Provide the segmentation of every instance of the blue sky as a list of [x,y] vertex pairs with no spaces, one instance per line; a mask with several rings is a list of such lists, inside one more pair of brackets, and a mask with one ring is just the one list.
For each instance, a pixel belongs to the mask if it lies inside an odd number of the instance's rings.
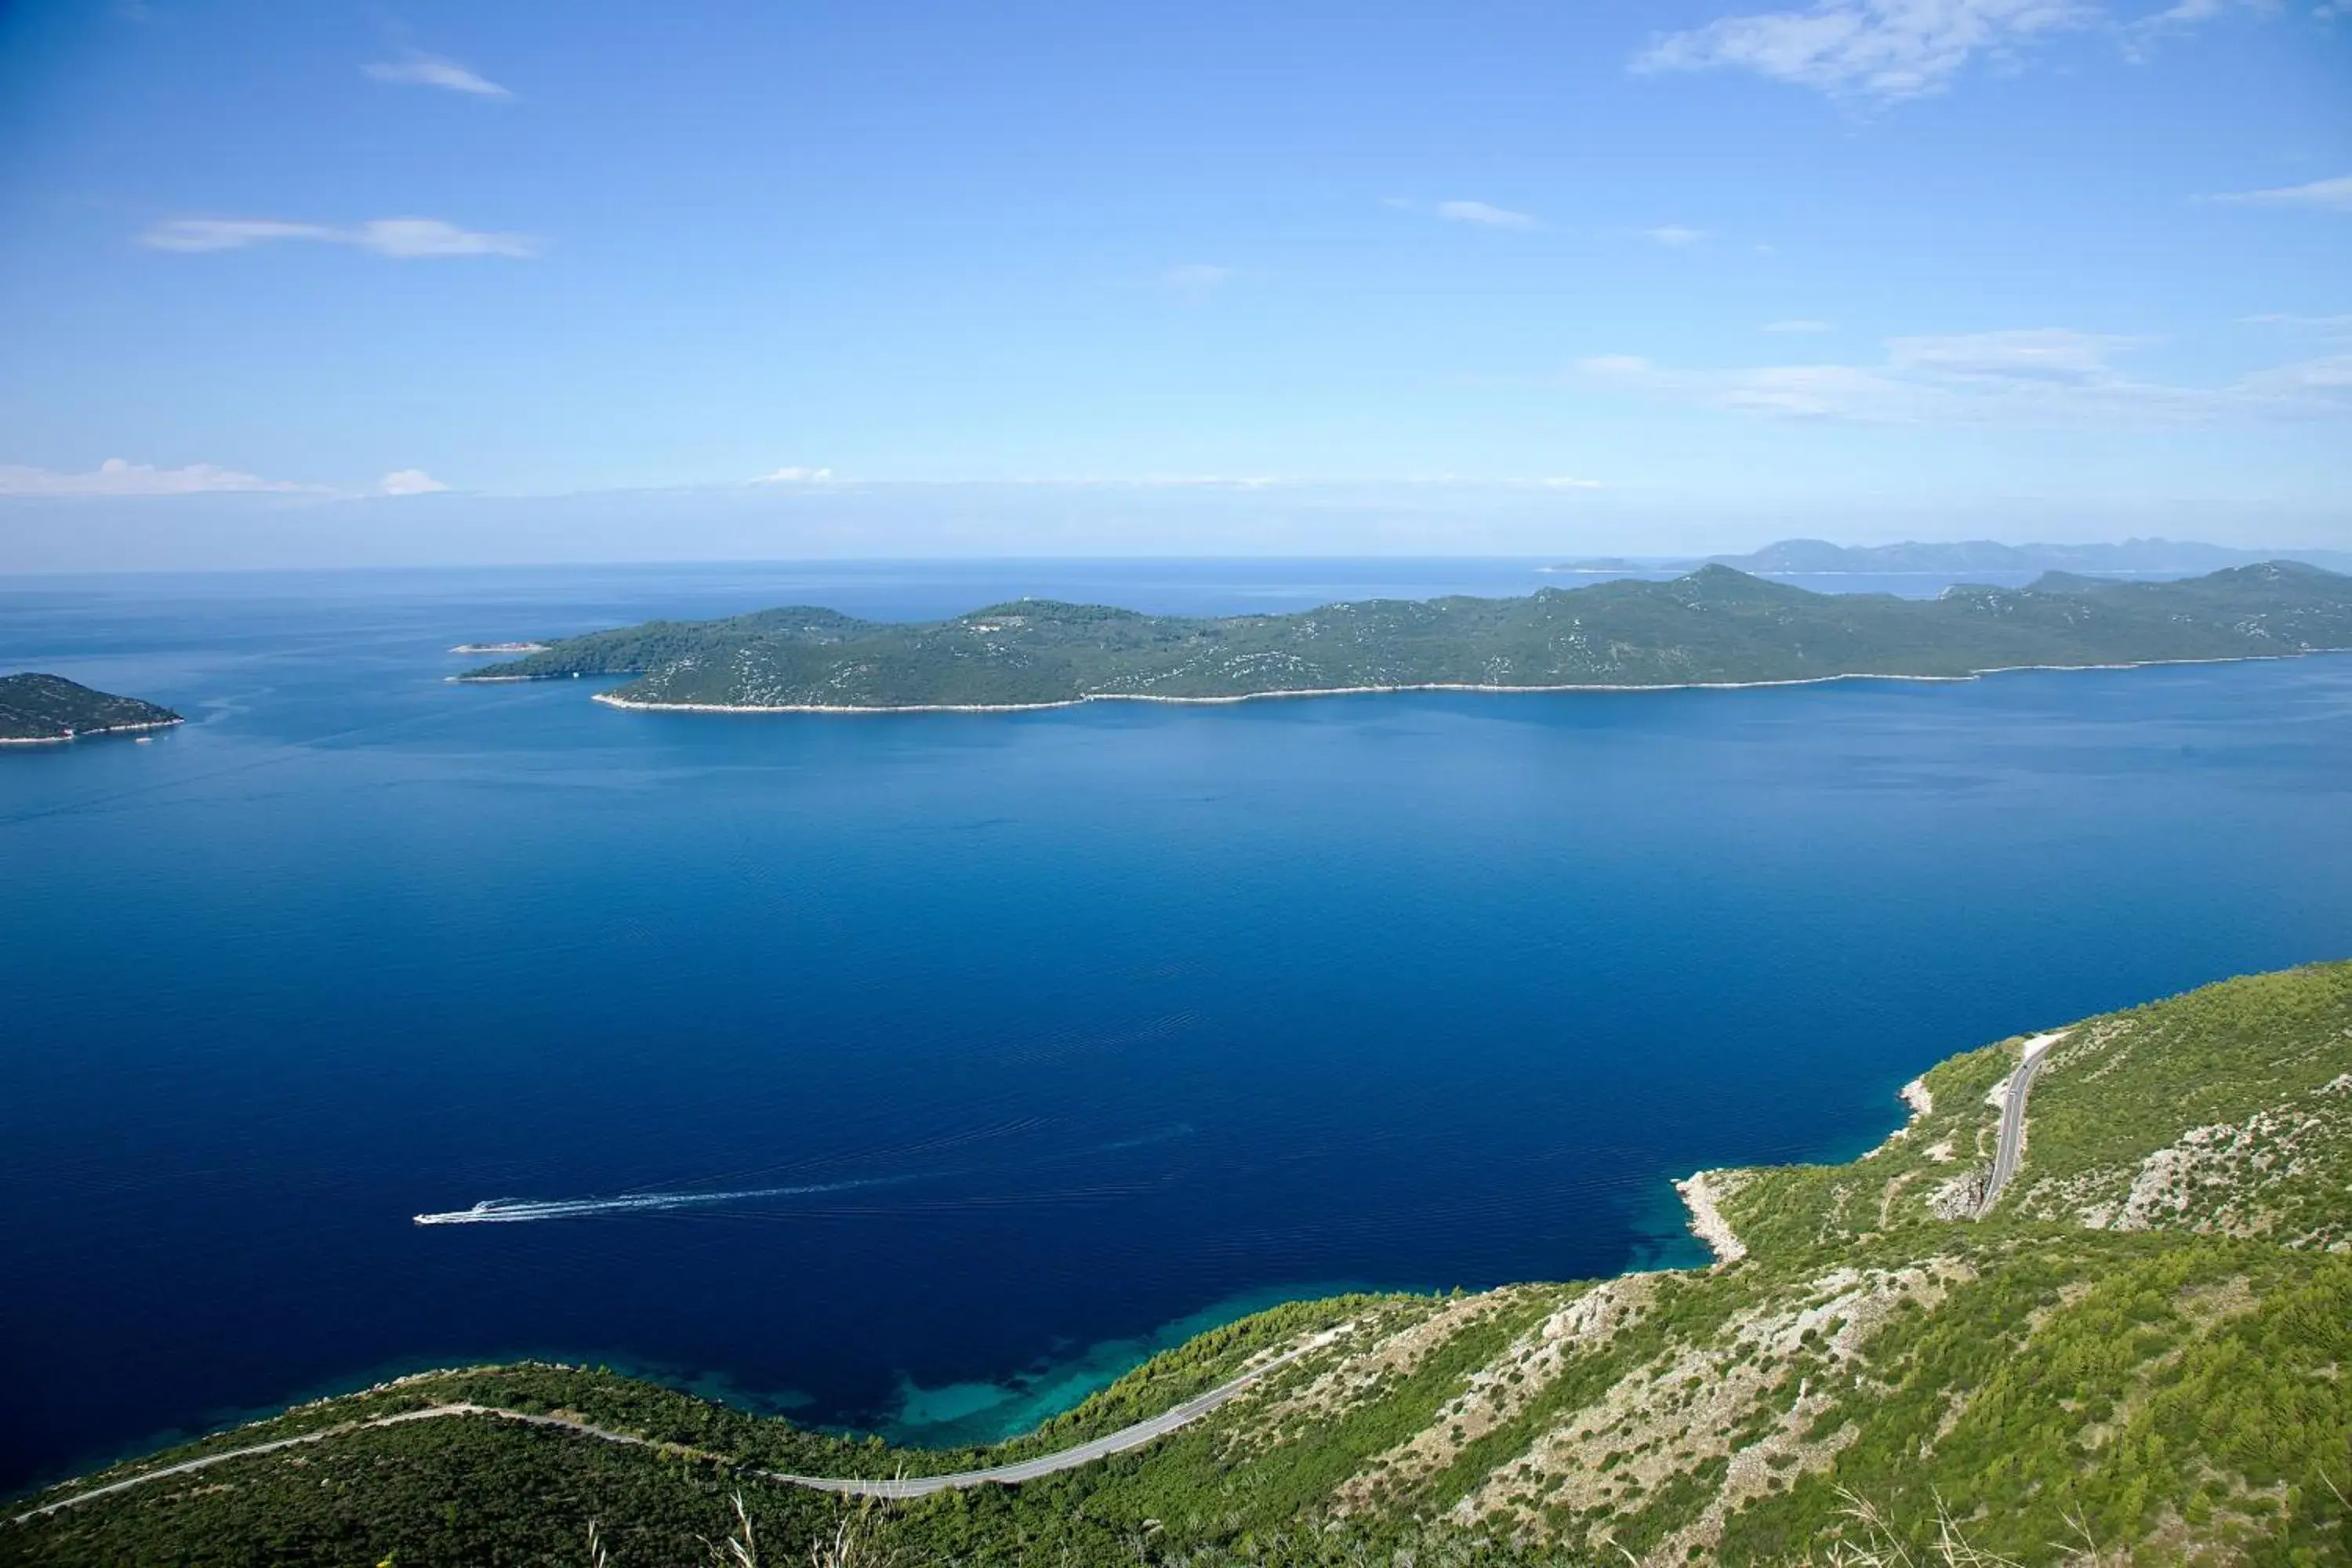
[[2352,5],[2309,1],[1867,0],[1409,5],[742,4],[33,4],[0,14],[0,569],[684,554],[1667,550],[1750,543],[1781,533],[2093,538],[2156,531],[2249,542],[2352,544]]

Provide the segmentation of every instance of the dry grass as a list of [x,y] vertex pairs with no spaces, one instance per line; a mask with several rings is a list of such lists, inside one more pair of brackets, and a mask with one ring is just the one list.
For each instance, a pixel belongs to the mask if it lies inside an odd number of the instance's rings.
[[[869,1497],[844,1514],[830,1536],[821,1536],[810,1544],[808,1555],[809,1568],[896,1568],[897,1557],[879,1539],[879,1500]],[[711,1568],[761,1568],[761,1546],[740,1490],[730,1498],[734,1521],[730,1532],[719,1542],[699,1536]],[[592,1521],[586,1530],[590,1568],[613,1568],[613,1560],[598,1522]]]
[[897,1556],[881,1542],[877,1527],[881,1504],[875,1499],[867,1496],[855,1510],[845,1512],[830,1539],[821,1537],[810,1548],[810,1568],[892,1568]]

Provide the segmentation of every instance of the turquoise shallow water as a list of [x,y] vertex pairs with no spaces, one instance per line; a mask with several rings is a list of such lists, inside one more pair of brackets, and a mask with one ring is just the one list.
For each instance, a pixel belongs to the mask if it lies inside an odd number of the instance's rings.
[[[0,1433],[0,1483],[385,1369],[527,1351],[634,1365],[814,1419],[948,1441],[1024,1426],[1191,1328],[1281,1296],[1352,1284],[1439,1289],[1692,1261],[1665,1180],[1706,1163],[1849,1155],[1896,1122],[1895,1086],[1951,1050],[2239,972],[2352,952],[2352,659],[1727,692],[1356,698],[1218,708],[1105,707],[1024,715],[761,721],[613,713],[577,685],[452,688],[448,644],[805,599],[868,614],[933,615],[1031,591],[1181,610],[1268,607],[1375,592],[1524,591],[1528,564],[1313,563],[487,573],[0,583],[0,668],[44,668],[175,704],[194,721],[144,746],[112,741],[0,758],[0,1367],[15,1416]],[[496,1198],[622,1201],[539,1223],[416,1227],[409,1216]]]

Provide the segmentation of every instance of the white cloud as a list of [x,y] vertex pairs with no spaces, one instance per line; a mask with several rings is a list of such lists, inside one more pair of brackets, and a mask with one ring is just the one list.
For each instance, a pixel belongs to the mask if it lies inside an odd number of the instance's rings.
[[1888,363],[1892,368],[1957,377],[2084,384],[2112,375],[2107,360],[2142,341],[2120,335],[2091,333],[2063,329],[2034,329],[1975,333],[1904,336],[1887,340]]
[[173,468],[163,468],[111,458],[92,471],[67,472],[21,465],[0,465],[0,495],[43,497],[142,497],[225,493],[325,493],[323,487],[265,479],[205,462]]
[[1454,200],[1438,203],[1433,210],[1442,219],[1486,226],[1519,229],[1533,229],[1540,226],[1538,220],[1530,214],[1498,207],[1480,201]]
[[2290,329],[2313,332],[2324,336],[2352,334],[2352,314],[2312,315],[2289,312],[2266,312],[2239,318],[2241,323],[2284,326]]
[[1643,237],[1667,247],[1681,248],[1695,245],[1706,238],[1706,232],[1677,225],[1667,225],[1641,231]]
[[1874,364],[1818,363],[1700,370],[1665,368],[1636,355],[1586,358],[1575,367],[1578,381],[1749,415],[1864,423],[2060,427],[2200,425],[2231,418],[2302,416],[2352,413],[2352,355],[2327,356],[2251,374],[2219,387],[2139,380],[2113,363],[2143,340],[2060,328],[1964,334],[1917,335],[1887,339],[1884,361]]
[[236,249],[278,241],[305,241],[349,246],[401,259],[478,256],[527,258],[538,254],[538,242],[523,235],[467,230],[436,218],[383,218],[348,226],[266,219],[185,218],[161,222],[140,236],[140,243],[152,248],[180,252],[206,252]]
[[2352,175],[2345,175],[2296,185],[2223,194],[2210,198],[2215,201],[2238,205],[2310,207],[2326,210],[2352,212]]
[[2252,392],[2291,402],[2324,402],[2352,410],[2352,354],[2335,354],[2262,371],[2242,378],[2242,384]]
[[1835,95],[1855,95],[1890,101],[1937,92],[1978,57],[2001,58],[2044,35],[2087,25],[2097,17],[2095,8],[2075,0],[1822,0],[1806,9],[1722,17],[1699,28],[1660,37],[1631,63],[1641,72],[1736,68]]
[[375,219],[361,226],[351,242],[382,255],[402,258],[488,255],[526,259],[537,254],[537,242],[522,235],[465,230],[441,220],[424,218]]
[[[2137,41],[2158,35],[2181,32],[2236,10],[2274,14],[2279,8],[2278,0],[2176,0],[2176,3],[2124,25],[2126,51],[2137,58]],[[2324,5],[2314,12],[2314,16],[2325,18],[2327,8]]]
[[827,483],[833,479],[833,471],[828,468],[786,466],[752,479],[749,483],[761,485],[804,485]]
[[1541,488],[1557,489],[1596,490],[1604,488],[1602,481],[1577,477],[1548,477],[1536,481]]
[[1018,475],[985,479],[949,480],[944,484],[990,486],[1097,489],[1262,490],[1294,483],[1278,476],[1236,476],[1170,474],[1133,476],[1065,475]]
[[2233,0],[2177,0],[2176,4],[2139,19],[2132,26],[2142,30],[2155,30],[2189,26],[2210,20],[2230,8]]
[[500,99],[512,97],[509,89],[456,62],[436,57],[412,52],[400,60],[370,63],[361,68],[370,78],[391,84],[431,87],[474,96]]
[[1790,319],[1767,322],[1759,329],[1765,332],[1781,334],[1805,334],[1825,332],[1832,330],[1832,324],[1824,321],[1810,319]]
[[379,482],[378,488],[383,495],[396,497],[422,495],[444,491],[450,488],[421,468],[408,468],[386,473]]
[[1203,263],[1192,263],[1169,267],[1160,274],[1160,282],[1190,302],[1199,303],[1235,276],[1235,269],[1226,267]]
[[338,231],[320,225],[256,219],[174,219],[155,225],[140,237],[140,243],[152,248],[192,252],[230,249],[281,239],[325,240],[334,238]]

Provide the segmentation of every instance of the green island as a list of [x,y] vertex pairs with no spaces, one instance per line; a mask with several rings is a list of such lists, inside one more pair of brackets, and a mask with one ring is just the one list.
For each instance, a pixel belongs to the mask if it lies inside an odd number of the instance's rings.
[[1669,582],[1618,581],[1497,600],[1469,597],[1340,604],[1296,614],[1192,619],[1031,599],[928,624],[876,623],[814,607],[777,608],[705,623],[659,622],[553,641],[544,651],[454,678],[479,681],[627,675],[636,678],[598,698],[619,707],[749,710],[845,710],[1030,708],[1102,700],[1197,701],[1407,689],[1528,689],[1785,683],[1860,676],[1961,679],[1997,669],[2272,657],[2352,647],[2352,578],[2296,562],[2267,562],[2169,583],[2134,583],[2049,574],[2026,589],[1957,586],[1933,599],[1812,593],[1712,564]]
[[[1705,1172],[1682,1185],[1714,1266],[1436,1296],[1363,1296],[1290,1304],[1215,1330],[1153,1360],[1032,1435],[986,1451],[912,1451],[821,1434],[595,1369],[527,1363],[435,1372],[320,1403],[50,1489],[0,1511],[0,1562],[49,1564],[564,1564],[604,1568],[704,1563],[1184,1565],[1757,1564],[2331,1563],[2352,1557],[2352,962],[2242,978],[1951,1057],[1906,1089],[1910,1123],[1850,1163]],[[774,1476],[914,1478],[1048,1455],[1172,1410],[1255,1364],[1268,1370],[1218,1406],[1149,1444],[1013,1487],[987,1483],[896,1502],[840,1498]]]
[[53,674],[22,673],[0,677],[0,744],[57,742],[98,734],[147,731],[182,723],[182,716],[168,709],[141,700],[102,692]]

